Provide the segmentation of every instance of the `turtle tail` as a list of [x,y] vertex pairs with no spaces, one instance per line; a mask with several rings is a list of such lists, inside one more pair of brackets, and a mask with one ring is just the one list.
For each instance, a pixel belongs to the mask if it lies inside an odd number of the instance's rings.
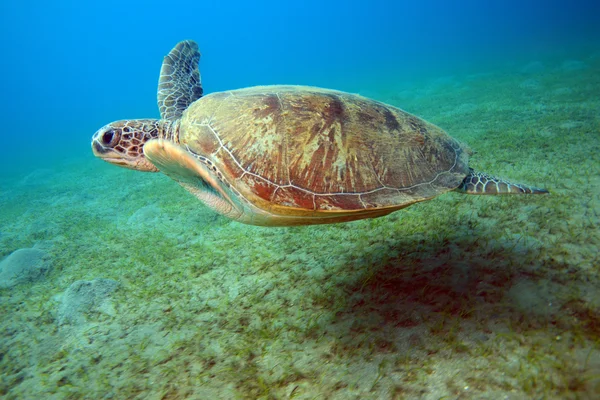
[[481,195],[517,194],[545,194],[550,193],[545,189],[537,188],[521,184],[517,184],[483,173],[474,171],[473,169],[469,169],[469,173],[464,179],[460,185],[456,190],[460,192],[468,194]]

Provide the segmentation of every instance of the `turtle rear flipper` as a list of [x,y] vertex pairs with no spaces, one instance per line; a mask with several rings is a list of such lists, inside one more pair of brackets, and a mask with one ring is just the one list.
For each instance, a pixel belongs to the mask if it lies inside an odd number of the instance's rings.
[[485,173],[477,172],[470,168],[469,174],[464,179],[461,184],[456,190],[457,191],[468,194],[481,195],[519,194],[545,194],[549,193],[547,189],[537,188],[522,184],[516,184],[503,179],[491,176]]

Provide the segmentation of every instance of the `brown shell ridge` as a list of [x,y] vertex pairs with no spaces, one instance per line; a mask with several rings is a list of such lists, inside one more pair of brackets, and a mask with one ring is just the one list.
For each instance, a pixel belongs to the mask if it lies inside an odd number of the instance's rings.
[[[375,102],[371,119],[364,117],[361,108],[368,99],[354,98],[347,94],[315,89],[313,94],[321,94],[320,105],[326,111],[321,124],[318,115],[295,114],[307,102],[315,99],[311,97],[312,88],[301,88],[298,95],[288,93],[284,87],[246,88],[244,92],[231,91],[205,96],[201,108],[191,109],[186,123],[192,128],[184,143],[190,152],[210,159],[225,184],[236,189],[241,201],[276,214],[283,212],[320,215],[324,212],[351,212],[376,208],[394,207],[425,200],[452,189],[460,183],[468,156],[459,142],[448,137],[442,130],[399,109]],[[392,116],[389,123],[402,124],[403,129],[393,137],[382,136],[382,140],[373,132],[379,125],[385,131],[388,115]],[[343,126],[331,125],[339,119],[351,123],[348,128],[353,135],[345,136]],[[358,123],[365,122],[367,136],[357,133]],[[349,147],[363,150],[345,154],[346,139]],[[311,158],[318,155],[328,162],[313,162]],[[315,176],[321,176],[318,184],[312,185]],[[309,126],[310,130],[298,130],[295,126],[302,127]],[[342,111],[351,117],[337,116]],[[292,126],[286,124],[287,118],[291,118]]]
[[[431,180],[427,182],[423,182],[410,186],[402,188],[398,188],[386,185],[382,183],[380,178],[377,173],[374,172],[381,187],[369,191],[361,192],[339,192],[315,193],[307,189],[295,185],[291,183],[287,185],[280,185],[254,173],[248,171],[242,166],[228,149],[221,143],[221,145],[229,154],[236,163],[245,173],[241,176],[248,174],[277,187],[270,200],[272,200],[275,194],[275,192],[281,188],[286,188],[291,187],[313,195],[314,196],[327,196],[350,195],[358,195],[358,196],[375,193],[384,189],[395,190],[399,192],[407,191],[422,186],[431,185],[442,175],[451,173],[455,168],[458,162],[460,146],[454,147],[455,155],[454,163],[447,171],[443,171],[439,173]],[[216,134],[215,132],[211,127],[211,131]]]
[[[283,139],[284,143],[282,147],[283,147],[284,151],[284,157],[285,161],[286,173],[289,185],[293,185],[292,184],[290,177],[291,176],[290,171],[290,162],[288,150],[288,139],[287,135],[283,135]],[[283,111],[285,108],[284,103],[279,93],[275,91],[275,94],[278,100],[280,108]],[[270,200],[272,201],[273,197],[275,193],[279,188],[279,186],[274,192]],[[314,200],[314,195],[313,198],[313,204],[315,210],[316,208],[316,204]]]
[[[286,172],[288,183],[288,185],[282,186],[275,183],[263,177],[248,171],[240,164],[233,154],[227,147],[223,145],[219,136],[213,128],[209,125],[210,130],[215,136],[221,145],[228,153],[237,166],[243,170],[244,174],[237,179],[240,180],[245,174],[251,175],[277,187],[268,201],[273,201],[276,191],[283,187],[293,187],[308,193],[315,194],[307,190],[293,185],[290,179],[291,174],[289,168],[289,156],[287,150],[288,144],[287,135],[283,135],[284,144],[283,144]],[[278,102],[281,112],[285,109],[284,103],[279,92],[272,93],[277,97]],[[235,92],[229,91],[227,93],[234,97],[236,96]],[[266,96],[270,92],[266,91],[261,93]],[[313,203],[316,210],[316,205],[313,198]],[[214,111],[215,115],[219,109],[218,109]],[[220,106],[226,102],[221,102]]]
[[[208,121],[207,122],[208,126],[213,132],[221,144],[220,138],[215,134],[214,130],[210,124],[212,121],[215,115],[221,108],[226,102],[225,101],[221,101],[216,108],[212,113]],[[225,100],[230,97],[235,97],[234,93],[230,91],[226,92],[223,93],[229,95],[225,98],[222,100]],[[196,124],[201,126],[203,125],[201,124]]]
[[[222,150],[226,151],[230,157],[240,169],[244,171],[242,175],[236,180],[240,180],[245,175],[250,175],[267,183],[276,187],[271,195],[269,201],[273,201],[278,190],[288,188],[294,188],[312,196],[312,201],[313,205],[312,212],[317,210],[315,198],[318,196],[344,196],[346,195],[357,196],[364,209],[369,208],[363,201],[362,196],[380,191],[385,189],[394,190],[400,193],[414,189],[418,187],[432,185],[441,176],[452,172],[455,168],[458,162],[459,157],[460,145],[454,140],[456,147],[452,147],[455,152],[454,164],[446,171],[439,172],[432,180],[426,182],[422,182],[408,187],[398,188],[386,185],[382,183],[380,178],[371,163],[374,174],[381,185],[382,186],[365,192],[339,192],[315,193],[307,189],[295,185],[289,181],[289,171],[288,172],[288,180],[290,183],[286,185],[280,185],[270,180],[252,172],[246,170],[222,141],[218,134],[209,123],[201,123],[195,125],[208,127],[219,143],[219,147],[214,154]],[[188,151],[189,151],[204,162],[204,158],[194,152],[187,146]],[[222,174],[218,174],[220,179],[224,180],[228,187],[233,187],[230,183],[226,181]],[[250,201],[239,193],[246,201],[250,203]],[[289,169],[289,163],[286,167]]]

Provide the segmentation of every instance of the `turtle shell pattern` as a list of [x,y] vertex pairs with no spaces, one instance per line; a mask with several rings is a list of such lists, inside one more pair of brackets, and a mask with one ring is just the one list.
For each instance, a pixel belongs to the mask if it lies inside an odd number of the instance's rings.
[[192,154],[215,171],[224,184],[247,201],[264,210],[289,215],[316,215],[335,212],[364,212],[386,209],[385,214],[456,188],[468,173],[468,155],[462,145],[436,126],[397,108],[353,94],[302,86],[264,86],[210,94],[194,102],[183,114],[179,129],[179,142]]

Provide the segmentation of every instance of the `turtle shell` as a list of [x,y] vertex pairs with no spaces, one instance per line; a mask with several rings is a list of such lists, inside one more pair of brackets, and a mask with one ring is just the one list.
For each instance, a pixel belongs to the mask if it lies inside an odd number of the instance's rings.
[[463,146],[438,127],[395,107],[352,94],[303,86],[264,86],[210,94],[194,102],[183,114],[179,130],[179,142],[210,166],[224,183],[247,202],[277,215],[313,216],[356,215],[353,219],[364,218],[363,214],[382,215],[457,188],[468,172],[468,155]]

